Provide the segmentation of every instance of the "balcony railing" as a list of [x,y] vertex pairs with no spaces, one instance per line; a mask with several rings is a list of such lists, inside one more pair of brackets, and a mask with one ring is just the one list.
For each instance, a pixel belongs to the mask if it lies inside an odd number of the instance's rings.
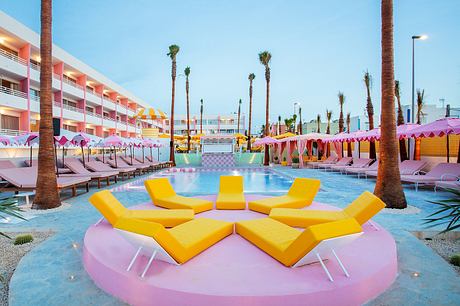
[[69,80],[65,78],[63,78],[63,82],[69,85],[79,89],[82,90],[84,90],[83,86],[80,85],[75,83],[75,82]]
[[40,102],[40,96],[32,95],[30,95],[30,98],[35,101]]
[[0,49],[0,55],[18,63],[22,64],[27,66],[27,61],[12,53],[6,51],[2,49]]
[[26,99],[27,99],[27,93],[7,87],[1,86],[0,88],[0,92],[7,94],[12,95]]
[[59,80],[61,80],[61,75],[53,72],[53,77]]
[[87,114],[88,114],[95,117],[100,118],[102,118],[102,115],[94,112],[87,112]]
[[21,135],[25,133],[27,133],[27,131],[18,130],[8,129],[0,129],[0,133],[1,135],[16,136]]
[[40,65],[38,65],[34,63],[31,62],[30,65],[31,68],[37,71],[40,71]]
[[104,115],[104,120],[107,120],[111,121],[116,122],[116,120],[112,118],[105,116]]

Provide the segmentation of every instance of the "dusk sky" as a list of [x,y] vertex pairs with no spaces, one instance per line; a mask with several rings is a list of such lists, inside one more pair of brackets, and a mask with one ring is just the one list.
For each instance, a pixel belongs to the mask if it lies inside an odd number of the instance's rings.
[[[272,52],[271,75],[271,120],[293,114],[293,102],[301,102],[304,120],[314,119],[319,112],[324,119],[326,108],[333,110],[335,119],[338,115],[338,91],[344,91],[346,98],[345,111],[357,115],[364,114],[365,88],[361,78],[367,69],[374,78],[372,95],[377,114],[380,108],[380,1],[361,0],[345,1],[164,1],[81,0],[77,1],[54,1],[53,37],[54,43],[151,104],[169,113],[171,96],[170,60],[166,55],[169,45],[178,44],[181,48],[178,58],[178,74],[182,74],[186,66],[191,66],[191,113],[199,113],[199,98],[205,99],[205,113],[226,114],[236,111],[238,100],[242,98],[245,112],[248,106],[248,73],[256,73],[254,84],[254,114],[255,126],[260,126],[264,120],[265,90],[264,69],[258,60],[258,52],[265,50]],[[416,42],[416,87],[425,89],[426,103],[440,105],[439,99],[443,98],[453,106],[460,106],[460,26],[458,20],[460,13],[460,0],[401,0],[395,2],[395,73],[401,84],[403,103],[409,105],[411,97],[411,36],[415,34],[427,34],[428,40]],[[40,0],[5,0],[0,3],[0,9],[39,33]],[[176,101],[176,113],[185,113],[185,79],[180,75],[177,80]]]

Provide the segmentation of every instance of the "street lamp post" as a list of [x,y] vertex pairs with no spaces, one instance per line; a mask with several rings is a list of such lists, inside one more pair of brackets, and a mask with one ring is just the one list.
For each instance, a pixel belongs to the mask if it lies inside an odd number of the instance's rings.
[[415,35],[413,36],[412,37],[412,99],[411,112],[411,116],[410,120],[413,124],[414,123],[415,115],[414,117],[415,105],[415,40],[425,40],[429,37],[426,35]]
[[294,122],[294,134],[298,134],[296,132],[296,107],[300,105],[298,102],[295,102],[294,105],[294,114],[293,112],[294,116],[293,115]]

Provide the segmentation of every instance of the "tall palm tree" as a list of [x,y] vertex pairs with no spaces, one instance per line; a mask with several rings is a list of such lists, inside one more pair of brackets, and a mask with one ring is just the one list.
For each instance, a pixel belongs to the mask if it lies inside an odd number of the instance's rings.
[[[372,84],[372,77],[368,71],[366,71],[364,75],[364,82],[366,87],[367,99],[366,108],[368,116],[369,124],[369,130],[375,129],[374,128],[374,110],[371,98],[371,94],[370,92]],[[370,141],[369,154],[369,158],[374,159],[376,159],[376,152],[375,143],[374,141]]]
[[[421,90],[417,89],[417,115],[416,113],[417,119],[417,124],[421,124],[423,112],[422,111],[424,104],[424,90]],[[416,138],[415,140],[414,153],[414,160],[420,160],[421,158],[421,138]]]
[[200,134],[204,133],[203,132],[203,114],[204,108],[203,103],[203,99],[201,99],[200,102]]
[[[351,114],[352,113],[348,112],[346,117],[347,131],[349,134],[350,132],[351,118]],[[351,142],[347,142],[347,155],[348,157],[352,157],[352,149]]]
[[394,73],[393,32],[393,0],[381,0],[381,17],[382,21],[381,34],[382,61],[381,94],[381,132],[379,156],[379,163],[377,181],[375,186],[374,193],[384,201],[389,208],[403,208],[407,207],[405,196],[400,179],[400,175],[398,157],[398,143],[396,135],[396,123],[394,94],[395,90]]
[[341,134],[344,130],[344,119],[343,110],[343,106],[345,102],[345,97],[343,93],[344,92],[339,92],[338,95],[340,109],[339,120],[338,125],[339,123],[339,131]]
[[170,45],[169,47],[169,51],[167,54],[171,59],[172,63],[171,70],[172,85],[171,102],[170,129],[170,161],[175,167],[174,140],[174,112],[175,92],[176,70],[176,57],[180,49],[181,48],[177,45]]
[[55,170],[55,157],[53,130],[52,91],[52,0],[41,0],[41,24],[40,47],[41,66],[40,73],[40,119],[39,134],[38,173],[36,185],[37,187],[33,205],[34,209],[47,209],[59,207],[61,204],[57,186],[57,182]]
[[280,135],[281,133],[281,116],[278,116],[278,128],[277,135]]
[[191,140],[190,129],[190,120],[189,101],[189,79],[190,71],[191,73],[190,67],[186,67],[184,71],[184,73],[186,77],[186,102],[187,122],[187,153],[189,153],[191,144],[190,145]]
[[[397,124],[398,126],[406,124],[405,123],[400,97],[400,84],[398,80],[395,80],[395,95],[397,102],[398,106],[397,115]],[[406,144],[404,139],[399,139],[399,144],[400,160],[403,161],[408,159],[407,154]]]
[[253,87],[253,80],[255,79],[255,75],[254,73],[250,73],[248,77],[249,83],[249,113],[248,132],[248,142],[247,149],[250,153],[251,151],[251,135],[252,115],[252,107]]
[[237,133],[240,133],[240,124],[241,108],[242,101],[243,100],[239,99],[238,106],[237,121]]
[[[270,69],[269,64],[271,60],[271,55],[268,51],[264,51],[259,53],[259,60],[261,64],[265,67],[266,91],[266,95],[265,124],[265,136],[269,136],[269,104],[270,82]],[[268,166],[269,164],[269,149],[268,145],[265,145],[264,156],[264,166]]]
[[319,114],[317,114],[317,120],[316,118],[317,128],[317,133],[321,133],[320,127],[321,125],[321,115]]
[[301,135],[303,134],[303,130],[302,115],[302,109],[303,108],[299,107],[299,133]]
[[[332,115],[332,111],[328,111],[326,108],[326,115],[327,123],[326,134],[330,134],[330,126]],[[330,156],[330,143],[328,142],[326,146],[326,156]]]

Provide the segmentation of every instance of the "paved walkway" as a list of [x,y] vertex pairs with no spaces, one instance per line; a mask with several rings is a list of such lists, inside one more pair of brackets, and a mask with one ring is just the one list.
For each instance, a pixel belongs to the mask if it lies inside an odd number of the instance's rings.
[[[86,229],[100,218],[100,214],[88,203],[88,198],[94,190],[90,193],[66,201],[72,206],[62,211],[38,216],[30,221],[8,226],[0,225],[1,229],[10,231],[41,230],[56,230],[55,235],[34,249],[22,259],[10,283],[10,305],[17,305],[89,305],[124,305],[96,287],[83,268],[81,260],[81,245]],[[374,219],[392,233],[398,245],[399,267],[399,276],[391,289],[369,303],[371,305],[460,305],[460,277],[442,258],[412,235],[410,231],[423,230],[422,219],[433,211],[433,205],[426,201],[449,197],[447,193],[424,190],[417,192],[408,188],[406,194],[409,204],[418,207],[422,212],[410,215],[381,213]],[[276,168],[287,175],[319,178],[322,182],[322,188],[315,200],[321,202],[343,207],[365,190],[372,190],[376,181],[360,179],[353,177],[307,169],[296,170],[285,168]],[[126,207],[149,201],[148,193],[140,191],[120,191],[115,194]],[[418,273],[419,277],[413,277],[414,273]]]

